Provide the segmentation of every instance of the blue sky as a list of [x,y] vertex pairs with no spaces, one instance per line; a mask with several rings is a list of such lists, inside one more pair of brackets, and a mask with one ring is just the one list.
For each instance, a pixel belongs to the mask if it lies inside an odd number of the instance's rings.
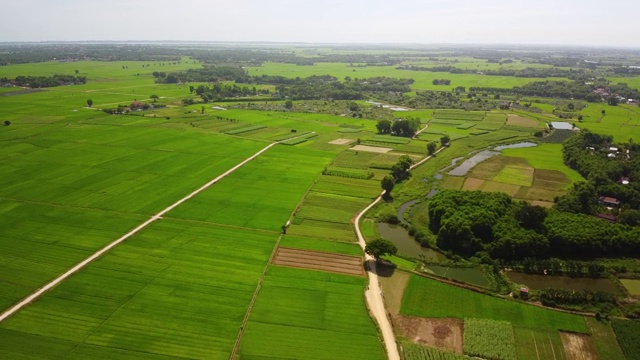
[[437,0],[418,1],[414,0],[328,0],[316,1],[298,0],[228,0],[224,1],[184,0],[177,1],[159,0],[24,0],[9,2],[1,6],[3,16],[0,22],[0,41],[143,40],[252,41],[352,43],[400,43],[519,44],[584,45],[598,45],[640,47],[640,1],[625,0],[612,2],[585,0],[557,0],[523,1],[486,0],[482,1],[460,0],[451,1]]

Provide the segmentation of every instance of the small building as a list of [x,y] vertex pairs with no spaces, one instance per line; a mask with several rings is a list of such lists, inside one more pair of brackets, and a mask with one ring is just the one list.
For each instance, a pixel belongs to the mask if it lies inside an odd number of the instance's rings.
[[620,204],[620,203],[617,199],[612,197],[603,196],[599,198],[599,200],[600,204],[612,208],[617,208]]
[[628,177],[621,177],[619,181],[617,182],[623,185],[627,185],[631,182],[630,181]]
[[526,287],[522,287],[520,290],[520,297],[524,300],[528,300],[529,292],[529,291]]
[[617,152],[620,150],[616,147],[610,147],[609,150],[611,152]]

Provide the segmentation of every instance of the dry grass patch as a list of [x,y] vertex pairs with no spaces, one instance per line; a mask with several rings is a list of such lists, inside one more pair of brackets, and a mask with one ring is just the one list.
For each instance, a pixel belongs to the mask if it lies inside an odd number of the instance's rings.
[[473,178],[467,178],[464,183],[463,188],[463,190],[481,190],[485,182],[485,180]]
[[351,139],[346,139],[340,138],[342,139],[337,139],[329,142],[329,144],[339,145],[343,145],[352,143],[355,140]]
[[517,115],[509,114],[507,120],[506,125],[511,126],[526,127],[535,128],[540,127],[539,122],[536,120],[528,118],[523,117],[519,115]]
[[398,315],[400,311],[403,295],[409,280],[410,276],[407,272],[395,271],[391,277],[378,277],[384,294],[384,300],[388,311],[393,315]]
[[568,360],[598,360],[599,358],[596,348],[591,336],[584,334],[569,333],[565,332],[560,332],[560,334],[566,355]]
[[350,150],[355,151],[360,151],[378,153],[386,153],[393,150],[392,148],[379,147],[363,145],[357,145],[352,147],[351,146]]
[[460,354],[463,354],[463,335],[464,323],[462,319],[444,318],[426,318],[398,316],[393,316],[392,320],[394,324],[400,331],[403,335],[416,344],[425,345]]

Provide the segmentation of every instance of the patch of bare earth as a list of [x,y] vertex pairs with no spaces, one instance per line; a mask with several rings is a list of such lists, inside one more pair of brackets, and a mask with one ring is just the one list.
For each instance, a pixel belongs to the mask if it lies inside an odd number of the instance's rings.
[[350,148],[350,150],[356,151],[360,151],[378,153],[386,153],[393,150],[392,148],[379,147],[363,145],[357,145]]
[[329,144],[339,145],[343,145],[352,143],[355,140],[351,139],[344,139],[340,138],[342,139],[337,139],[329,142]]
[[509,116],[508,114],[508,119],[506,125],[524,127],[529,127],[534,128],[539,127],[539,122],[536,120],[528,118],[523,117],[518,115],[514,115],[510,114]]
[[480,190],[484,184],[484,180],[480,179],[472,178],[467,178],[464,183],[463,188],[463,190]]
[[275,265],[317,270],[357,276],[365,276],[361,257],[336,254],[307,250],[279,247],[273,261]]
[[403,295],[409,280],[410,276],[407,272],[395,271],[391,277],[385,277],[381,276],[378,278],[382,288],[387,309],[391,315],[398,315],[400,311]]
[[590,335],[560,332],[560,335],[567,358],[567,360],[595,360],[599,359],[595,345]]
[[391,317],[394,324],[405,337],[417,344],[429,346],[461,354],[463,353],[463,333],[464,323],[462,319],[444,318],[429,318],[407,317],[396,315]]

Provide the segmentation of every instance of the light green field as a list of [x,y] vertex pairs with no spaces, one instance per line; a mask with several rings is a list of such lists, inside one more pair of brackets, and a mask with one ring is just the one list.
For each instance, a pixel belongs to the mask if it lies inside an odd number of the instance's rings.
[[[545,309],[535,306],[509,300],[481,294],[415,275],[411,277],[403,298],[401,310],[402,315],[428,317],[483,318],[510,322],[515,326],[544,330],[563,330],[588,333],[588,328],[583,317]],[[450,299],[466,299],[463,301],[454,301]]]
[[[473,74],[456,74],[418,71],[398,70],[394,67],[378,66],[370,66],[359,68],[353,68],[343,63],[327,63],[321,62],[311,66],[297,66],[293,64],[275,63],[266,63],[259,67],[248,68],[248,73],[253,76],[268,75],[292,77],[306,77],[314,75],[331,75],[341,80],[347,76],[354,78],[382,77],[409,78],[416,80],[411,87],[413,91],[426,90],[448,91],[453,87],[459,86],[474,87],[486,87],[509,88],[526,84],[541,79],[529,78],[522,78],[502,76],[492,76]],[[450,86],[441,86],[433,85],[433,80],[443,78],[451,80]],[[551,80],[567,80],[560,78],[547,78]]]
[[358,277],[290,268],[270,267],[253,309],[241,344],[240,353],[241,358],[261,358],[334,359],[338,357],[342,359],[385,359],[385,354],[378,340],[377,332],[372,326],[372,320],[367,316],[363,295],[365,280]]
[[640,280],[632,279],[620,279],[620,281],[631,295],[640,295]]
[[584,181],[583,177],[578,173],[564,164],[562,154],[562,144],[540,144],[535,147],[512,149],[505,149],[501,151],[504,156],[515,157],[526,159],[533,167],[537,169],[556,170],[562,172],[573,182]]
[[97,356],[106,358],[137,357],[160,358],[164,356],[192,358],[228,359],[241,323],[261,273],[272,251],[277,235],[246,230],[170,220],[162,220],[149,227],[59,286],[44,297],[0,325],[0,353],[3,358],[93,358]]

